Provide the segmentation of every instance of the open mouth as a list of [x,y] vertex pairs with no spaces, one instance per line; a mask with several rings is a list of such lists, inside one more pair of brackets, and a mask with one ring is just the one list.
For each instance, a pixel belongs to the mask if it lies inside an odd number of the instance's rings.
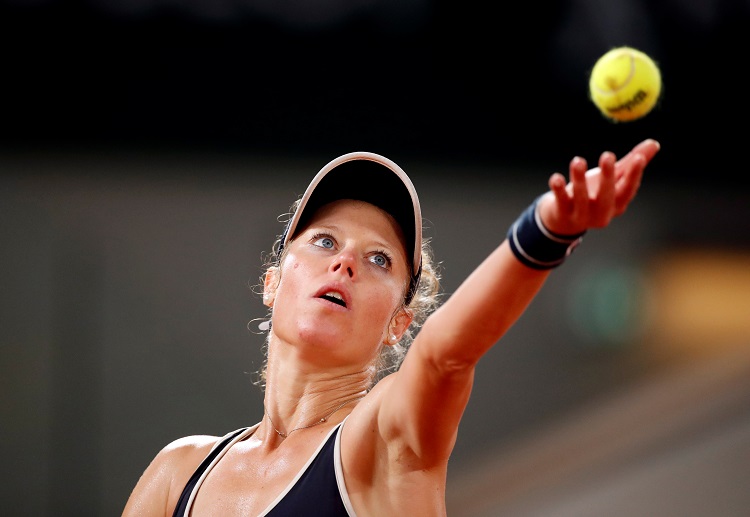
[[328,292],[320,296],[322,298],[329,301],[337,304],[343,307],[346,307],[346,304],[341,294],[331,291],[333,292]]

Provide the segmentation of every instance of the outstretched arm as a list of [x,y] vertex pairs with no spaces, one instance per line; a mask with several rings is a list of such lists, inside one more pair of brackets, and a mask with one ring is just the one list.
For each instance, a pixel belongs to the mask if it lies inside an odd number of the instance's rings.
[[[436,462],[446,460],[452,449],[458,424],[468,401],[476,363],[506,332],[518,319],[536,295],[549,274],[550,269],[529,267],[519,260],[506,238],[470,275],[450,298],[425,322],[392,385],[396,395],[385,399],[382,416],[389,422],[397,422],[408,442],[413,444],[429,464],[428,455]],[[556,173],[549,178],[550,191],[539,198],[538,211],[542,225],[549,231],[562,236],[578,235],[592,228],[604,228],[615,217],[624,213],[637,192],[645,167],[660,149],[655,140],[645,140],[618,161],[610,151],[602,153],[597,167],[588,171],[586,161],[578,156],[570,161],[568,182],[562,174]]]

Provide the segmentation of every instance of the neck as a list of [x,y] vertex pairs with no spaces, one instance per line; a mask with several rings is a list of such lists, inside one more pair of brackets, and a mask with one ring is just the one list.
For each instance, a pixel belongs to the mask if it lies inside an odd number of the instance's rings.
[[310,428],[325,422],[338,422],[351,412],[357,401],[368,393],[374,369],[366,366],[353,369],[333,365],[315,364],[306,361],[295,345],[283,344],[276,341],[270,344],[266,373],[266,384],[264,400],[265,422],[274,434],[284,437],[303,428]]
[[268,418],[269,423],[278,436],[282,438],[286,438],[293,432],[311,428],[325,423],[338,412],[342,410],[346,406],[357,402],[365,396],[363,395],[353,399],[347,400],[336,406],[330,411],[318,418],[312,421],[308,424],[299,425],[291,429],[285,431],[280,429],[275,423],[268,410],[264,404],[265,417]]
[[270,346],[265,374],[267,403],[299,405],[309,400],[316,405],[328,402],[334,403],[368,391],[372,384],[375,368],[370,365],[341,366],[316,362],[312,363],[295,350],[296,346],[284,344],[280,346]]
[[284,382],[274,382],[279,372],[270,375],[267,380],[264,407],[267,422],[276,433],[283,438],[299,430],[313,427],[330,421],[337,422],[344,418],[369,391],[362,375],[343,376],[325,379],[317,379],[313,382],[302,383],[299,378],[296,379],[292,376]]

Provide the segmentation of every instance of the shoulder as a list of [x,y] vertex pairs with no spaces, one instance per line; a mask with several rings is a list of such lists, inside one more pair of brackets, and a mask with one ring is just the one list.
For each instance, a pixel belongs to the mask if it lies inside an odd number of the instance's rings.
[[213,447],[221,441],[223,437],[204,435],[194,435],[176,439],[164,446],[154,457],[139,479],[128,500],[123,515],[163,515],[164,508],[174,508],[181,493],[193,473]]
[[179,438],[169,443],[160,450],[155,459],[179,463],[194,461],[196,457],[202,459],[213,449],[218,446],[221,442],[228,441],[248,431],[253,431],[257,424],[251,428],[243,427],[229,432],[222,436],[204,435],[192,435]]
[[169,443],[160,450],[153,461],[159,472],[163,471],[171,473],[170,477],[171,491],[181,492],[194,472],[208,455],[225,440],[238,433],[245,428],[229,432],[225,436],[202,435],[192,435],[179,438]]
[[177,477],[185,471],[190,470],[189,476],[195,470],[211,449],[219,443],[222,437],[206,435],[193,435],[176,439],[164,446],[156,455],[152,461],[152,466],[157,467],[159,473],[166,470],[172,473],[173,477]]
[[197,453],[208,453],[209,450],[219,443],[223,437],[208,435],[194,435],[179,438],[169,443],[160,450],[156,457],[175,461],[184,460]]

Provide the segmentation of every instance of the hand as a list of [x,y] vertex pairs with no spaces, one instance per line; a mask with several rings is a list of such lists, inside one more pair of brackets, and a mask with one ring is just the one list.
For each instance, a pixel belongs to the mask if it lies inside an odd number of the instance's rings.
[[608,151],[603,152],[599,159],[599,166],[587,171],[587,161],[579,156],[571,160],[569,168],[570,181],[566,184],[565,177],[560,173],[554,173],[549,180],[550,191],[541,198],[539,209],[543,223],[550,230],[561,235],[575,235],[591,228],[602,228],[607,226],[613,218],[623,214],[638,191],[644,171],[647,165],[660,149],[660,145],[656,140],[648,139],[635,146],[627,155],[616,161],[615,155]]

